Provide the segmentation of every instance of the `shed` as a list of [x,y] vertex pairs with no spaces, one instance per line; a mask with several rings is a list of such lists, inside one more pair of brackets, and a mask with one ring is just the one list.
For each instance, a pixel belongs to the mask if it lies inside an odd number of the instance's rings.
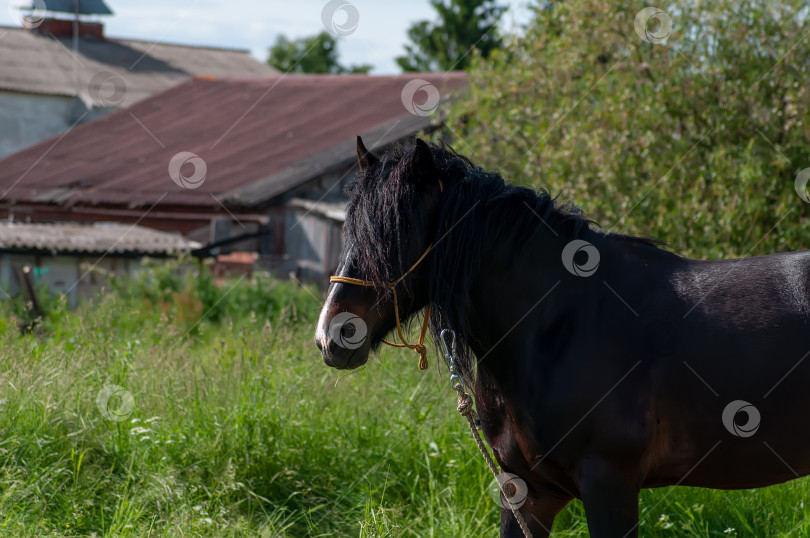
[[27,267],[35,273],[35,278],[45,282],[50,290],[66,294],[74,307],[80,298],[91,297],[103,284],[105,274],[130,275],[140,268],[142,258],[167,258],[189,253],[201,245],[183,238],[181,234],[163,232],[136,225],[128,225],[110,222],[85,224],[69,223],[23,223],[0,221],[0,296],[14,296],[20,289],[20,269]]

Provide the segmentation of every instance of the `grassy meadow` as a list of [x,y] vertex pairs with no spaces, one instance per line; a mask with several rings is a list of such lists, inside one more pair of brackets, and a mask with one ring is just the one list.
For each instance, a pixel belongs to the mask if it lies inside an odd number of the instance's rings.
[[[387,348],[360,371],[343,374],[325,367],[311,339],[321,299],[315,290],[269,279],[232,281],[216,287],[204,270],[180,278],[161,270],[135,283],[114,286],[106,295],[72,313],[57,299],[48,304],[49,316],[33,334],[21,335],[17,328],[19,312],[5,304],[0,330],[0,536],[100,536],[423,537],[497,537],[499,510],[492,496],[491,478],[455,408],[455,399],[433,353],[429,371],[418,372],[413,354]],[[810,481],[801,480],[765,489],[737,493],[672,487],[642,494],[641,536],[810,536]],[[554,537],[588,536],[582,506],[576,501],[557,519]]]

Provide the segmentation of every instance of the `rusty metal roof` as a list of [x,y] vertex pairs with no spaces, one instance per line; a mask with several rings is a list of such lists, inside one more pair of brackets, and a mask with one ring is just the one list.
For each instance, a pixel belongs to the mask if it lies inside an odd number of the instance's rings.
[[0,89],[18,92],[48,95],[77,96],[89,105],[108,108],[125,108],[138,101],[172,87],[194,76],[268,76],[279,73],[274,69],[252,58],[248,51],[186,46],[135,40],[107,38],[103,40],[79,39],[79,55],[74,58],[72,38],[58,38],[42,35],[17,27],[0,26]]
[[56,253],[64,252],[101,254],[105,253],[132,254],[177,254],[201,247],[199,243],[185,239],[179,234],[159,231],[139,226],[116,223],[98,223],[87,225],[72,223],[52,223],[46,224],[0,221],[0,251],[44,251]]
[[355,159],[355,135],[363,134],[368,147],[379,147],[432,127],[431,117],[412,113],[414,98],[408,95],[414,81],[425,80],[443,99],[466,88],[467,80],[464,73],[387,76],[349,75],[294,75],[255,79],[194,79],[123,110],[79,126],[64,134],[0,160],[0,199],[7,204],[22,203],[148,208],[155,204],[178,207],[217,208],[221,202],[240,207],[256,206],[324,174],[351,165]]

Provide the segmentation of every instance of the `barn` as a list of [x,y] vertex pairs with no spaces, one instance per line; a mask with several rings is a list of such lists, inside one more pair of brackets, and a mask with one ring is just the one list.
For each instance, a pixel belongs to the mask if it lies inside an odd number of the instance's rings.
[[282,275],[292,274],[323,283],[338,261],[345,183],[352,177],[356,163],[355,138],[361,134],[369,147],[378,151],[438,128],[446,103],[467,89],[464,73],[389,75],[288,75],[242,78],[196,77],[165,91],[0,160],[0,217],[18,222],[121,222],[180,234],[203,245],[201,252],[214,255],[236,250],[256,252],[260,266]]

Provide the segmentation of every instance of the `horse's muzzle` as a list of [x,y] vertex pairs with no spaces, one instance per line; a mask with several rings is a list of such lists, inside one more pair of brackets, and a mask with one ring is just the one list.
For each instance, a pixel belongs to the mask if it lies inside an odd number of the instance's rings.
[[368,358],[368,351],[367,346],[362,346],[354,349],[346,347],[336,340],[329,338],[321,339],[316,336],[315,343],[322,354],[323,361],[327,366],[342,370],[358,368],[366,363]]

